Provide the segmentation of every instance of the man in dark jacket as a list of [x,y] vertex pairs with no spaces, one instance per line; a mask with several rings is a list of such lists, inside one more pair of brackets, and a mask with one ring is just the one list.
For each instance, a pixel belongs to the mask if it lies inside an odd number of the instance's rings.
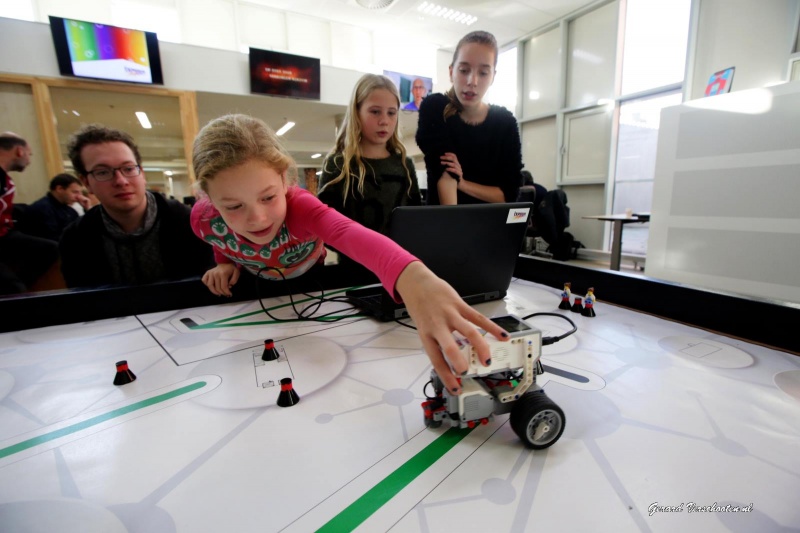
[[64,173],[56,176],[51,180],[47,194],[29,206],[25,212],[25,222],[23,231],[32,235],[52,240],[58,241],[65,228],[79,217],[78,211],[70,206],[79,201],[81,194],[81,181],[71,175]]
[[29,165],[32,154],[31,149],[26,140],[11,132],[0,133],[0,295],[27,292],[38,279],[52,268],[58,257],[58,250],[55,242],[25,234],[14,227],[14,209],[13,199],[16,191],[14,182],[8,172],[21,172]]
[[146,180],[138,148],[127,133],[95,124],[82,128],[69,140],[68,151],[74,168],[89,191],[96,195],[101,204],[66,229],[60,243],[63,275],[69,287],[94,287],[112,284],[137,284],[188,278],[202,275],[213,263],[212,249],[193,235],[189,222],[190,209],[179,202],[145,190]]

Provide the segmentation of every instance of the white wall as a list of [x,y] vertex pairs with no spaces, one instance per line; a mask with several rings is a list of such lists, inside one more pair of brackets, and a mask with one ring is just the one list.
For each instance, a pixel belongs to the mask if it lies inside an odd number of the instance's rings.
[[747,90],[692,101],[662,110],[647,263],[648,276],[752,296],[800,303],[800,208],[800,81],[773,87]]
[[[800,303],[800,212],[797,208],[800,183],[800,82],[765,87],[786,80],[788,59],[794,47],[800,15],[800,1],[696,0],[697,19],[696,40],[691,44],[686,104],[662,110],[647,261],[648,276],[752,296]],[[731,94],[704,97],[705,88],[712,73],[732,66],[736,67]]]
[[731,91],[737,91],[763,87],[767,85],[786,80],[788,59],[791,54],[798,27],[798,13],[800,9],[800,0],[773,0],[758,2],[751,0],[695,0],[699,9],[697,38],[693,48],[693,64],[689,99],[702,98],[710,76],[714,73],[732,66],[736,67]]
[[48,24],[35,23],[0,17],[0,47],[3,51],[0,61],[0,72],[29,75],[59,77],[59,71],[49,26]]
[[[243,53],[188,45],[159,42],[165,88],[213,92],[217,93],[250,95],[248,55]],[[47,77],[60,77],[51,35],[48,24],[0,18],[0,49],[3,53],[0,63],[0,72]],[[321,70],[321,103],[346,105],[357,80],[362,76],[361,72],[322,65]]]

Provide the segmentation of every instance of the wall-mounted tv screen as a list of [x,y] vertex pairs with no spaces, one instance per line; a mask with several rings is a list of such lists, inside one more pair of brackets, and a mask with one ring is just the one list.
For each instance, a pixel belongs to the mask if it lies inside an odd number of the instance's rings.
[[147,84],[163,84],[157,35],[155,33],[129,29],[83,21],[50,16],[50,25],[61,75]]
[[249,54],[251,93],[316,100],[320,100],[320,62],[319,58],[314,58],[258,49],[250,47]]
[[392,80],[397,86],[399,91],[401,102],[400,106],[402,110],[411,111],[418,111],[421,102],[432,90],[432,78],[384,70],[383,74]]

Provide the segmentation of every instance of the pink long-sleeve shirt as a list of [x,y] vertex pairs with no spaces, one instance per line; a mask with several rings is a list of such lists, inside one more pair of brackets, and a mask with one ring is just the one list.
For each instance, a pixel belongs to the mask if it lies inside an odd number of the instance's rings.
[[401,300],[395,289],[397,279],[408,264],[417,259],[390,239],[355,222],[319,201],[314,195],[298,187],[290,187],[287,193],[287,209],[284,223],[271,243],[263,245],[256,244],[239,235],[230,228],[208,198],[198,200],[191,212],[191,226],[196,235],[213,246],[216,263],[235,263],[244,267],[252,273],[271,279],[282,278],[274,269],[279,270],[285,278],[297,277],[305,272],[324,257],[324,243],[327,243],[376,274],[384,287],[397,301]]

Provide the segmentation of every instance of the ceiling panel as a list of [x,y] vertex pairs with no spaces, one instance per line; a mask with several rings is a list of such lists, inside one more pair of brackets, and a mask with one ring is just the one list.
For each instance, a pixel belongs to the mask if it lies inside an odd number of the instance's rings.
[[558,18],[594,2],[585,0],[435,0],[435,4],[476,16],[480,19],[470,26],[437,17],[422,14],[417,9],[424,0],[396,0],[389,8],[382,10],[370,10],[358,5],[355,0],[252,0],[248,2],[290,12],[311,16],[379,31],[405,34],[410,38],[421,38],[445,48],[453,48],[462,36],[472,30],[480,29],[492,32],[501,45],[511,42]]

